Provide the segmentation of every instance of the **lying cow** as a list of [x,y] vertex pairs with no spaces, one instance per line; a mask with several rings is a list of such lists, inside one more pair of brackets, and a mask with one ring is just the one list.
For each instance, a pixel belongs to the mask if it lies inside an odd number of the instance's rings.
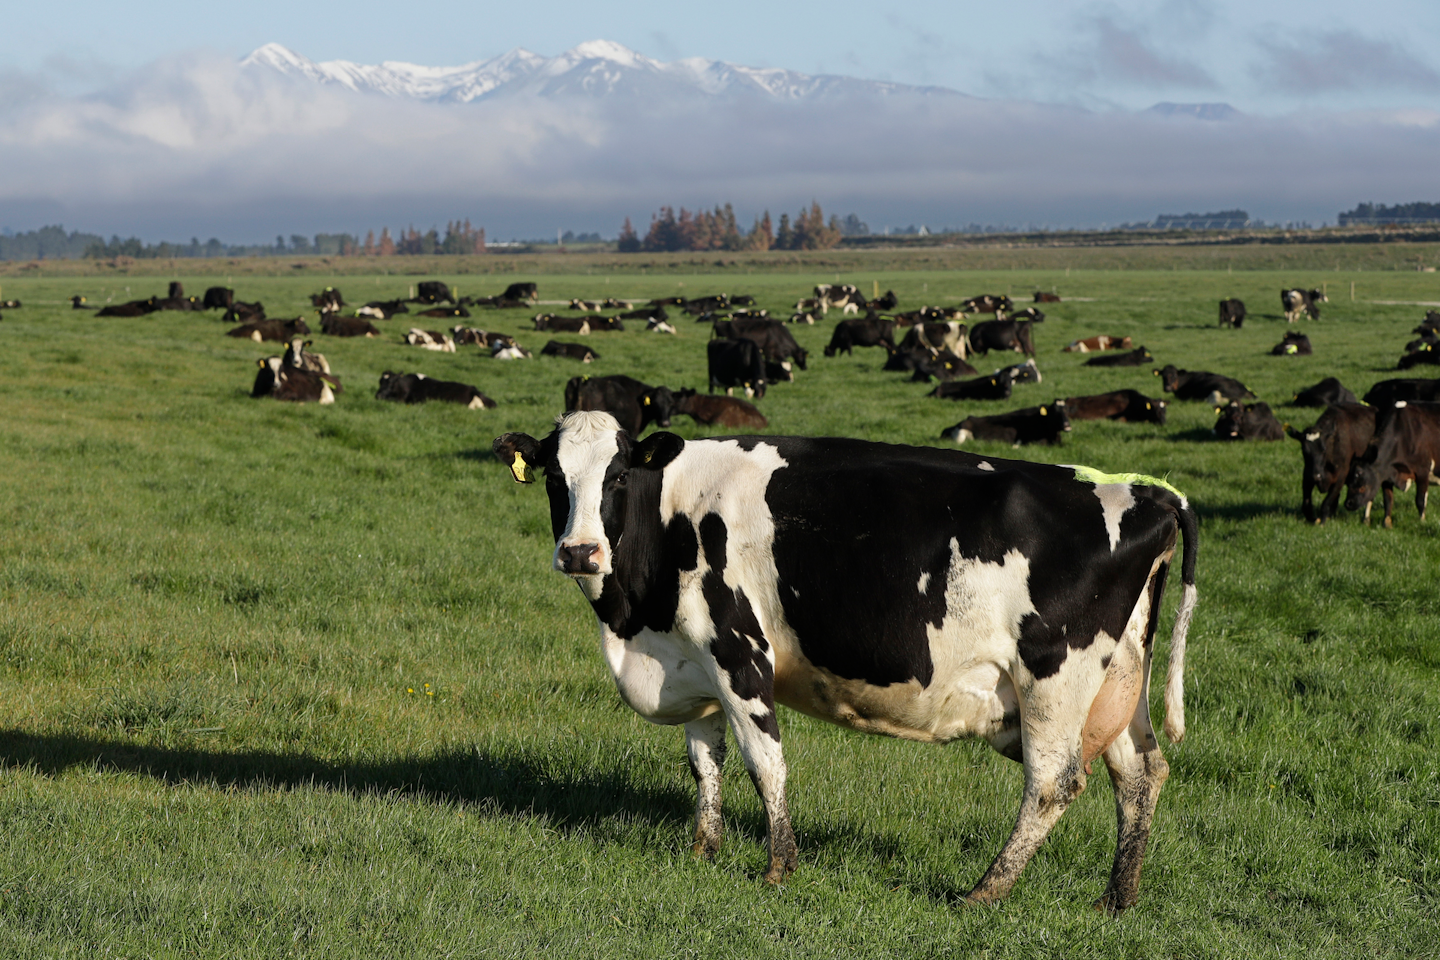
[[895,324],[894,320],[878,318],[850,319],[840,321],[833,330],[831,340],[823,351],[824,357],[835,357],[840,351],[851,355],[855,347],[866,347],[881,346],[892,352],[897,349],[893,339]]
[[1219,415],[1214,431],[1217,438],[1223,440],[1244,440],[1277,441],[1285,438],[1284,428],[1266,403],[1262,402],[1247,405],[1237,401],[1232,401],[1226,406],[1218,410]]
[[1093,367],[1122,367],[1143,366],[1152,363],[1154,359],[1148,350],[1142,346],[1129,352],[1099,356],[1087,359],[1083,365]]
[[1376,383],[1363,397],[1363,402],[1377,408],[1387,408],[1397,401],[1412,401],[1433,402],[1440,401],[1440,379],[1392,379]]
[[675,394],[674,412],[687,415],[697,422],[709,426],[761,430],[768,428],[768,420],[752,403],[729,396],[702,395],[689,388],[683,388]]
[[1055,293],[1040,292],[1038,291],[1034,293],[1033,303],[1057,303],[1062,302],[1061,297]]
[[1008,313],[1013,307],[1013,302],[1008,296],[982,295],[962,301],[961,309],[967,314],[983,312],[994,314],[997,318],[1003,313]]
[[1377,410],[1375,434],[1365,453],[1353,462],[1347,478],[1348,495],[1345,508],[1353,511],[1365,506],[1367,523],[1370,504],[1378,490],[1383,493],[1384,505],[1383,526],[1393,528],[1393,501],[1395,486],[1406,487],[1413,481],[1416,487],[1416,504],[1421,524],[1425,519],[1429,483],[1440,482],[1437,470],[1440,459],[1440,403],[1398,401],[1390,407]]
[[1062,352],[1073,352],[1084,353],[1111,350],[1133,349],[1133,343],[1130,337],[1117,337],[1106,335],[1098,335],[1076,340],[1062,348]]
[[1009,399],[1012,393],[1013,381],[1011,377],[1003,373],[966,380],[958,380],[940,383],[928,396],[944,399],[959,400],[1002,400]]
[[1291,405],[1305,407],[1322,407],[1334,404],[1355,404],[1359,402],[1355,395],[1343,386],[1337,378],[1327,377],[1315,385],[1295,394]]
[[1243,301],[1237,298],[1232,298],[1219,301],[1219,326],[1236,329],[1241,329],[1246,318],[1246,309]]
[[1049,405],[1027,408],[993,416],[969,417],[942,432],[941,437],[960,445],[972,439],[1004,442],[1016,447],[1027,444],[1059,445],[1064,433],[1070,431],[1071,427],[1063,400],[1056,400]]
[[1312,345],[1307,335],[1299,331],[1286,331],[1282,341],[1270,350],[1271,355],[1280,356],[1293,356],[1297,355],[1306,356],[1314,354]]
[[[1329,406],[1314,425],[1302,433],[1288,426],[1285,433],[1300,443],[1303,461],[1302,488],[1302,513],[1307,521],[1321,525],[1332,516],[1339,502],[1340,492],[1354,462],[1365,453],[1375,433],[1376,409],[1353,401]],[[1313,494],[1316,490],[1325,495],[1318,512],[1313,504]]]
[[282,358],[283,366],[301,369],[312,372],[330,374],[331,370],[326,357],[322,354],[314,353],[308,350],[313,342],[298,336],[291,339]]
[[1254,400],[1259,399],[1237,380],[1210,372],[1179,370],[1171,364],[1161,369],[1152,370],[1153,375],[1161,377],[1162,389],[1182,400],[1203,400],[1217,407],[1223,406],[1231,400]]
[[1420,365],[1440,365],[1440,350],[1428,343],[1424,343],[1417,349],[1403,355],[1397,364],[1397,369],[1408,369]]
[[434,380],[420,373],[403,374],[387,371],[381,374],[378,390],[375,395],[376,399],[412,404],[434,401],[456,403],[466,406],[470,409],[487,409],[496,407],[497,403],[472,385],[452,381]]
[[470,318],[472,313],[463,305],[443,307],[437,307],[418,312],[415,316],[434,319],[457,318]]
[[456,352],[455,340],[448,334],[442,331],[429,331],[418,328],[412,328],[402,337],[402,342],[408,345],[421,347],[423,349],[439,352]]
[[669,427],[675,404],[674,395],[666,386],[655,387],[624,375],[600,377],[573,377],[567,383],[564,390],[565,412],[579,411],[602,411],[611,415],[632,438],[638,438],[646,426],[653,423],[661,427]]
[[345,304],[339,290],[333,287],[326,287],[321,293],[310,295],[312,306],[323,312],[338,312]]
[[758,344],[748,339],[723,340],[710,340],[707,344],[707,365],[710,393],[714,393],[717,385],[725,388],[728,397],[736,386],[743,388],[746,397],[759,399],[764,397],[766,386],[765,358]]
[[447,284],[437,281],[421,281],[416,286],[417,293],[412,302],[428,304],[436,304],[442,302],[456,304],[456,299]]
[[251,396],[255,398],[266,396],[276,400],[292,402],[316,402],[323,405],[333,404],[336,393],[342,392],[339,380],[327,373],[316,372],[286,365],[283,357],[273,356],[256,361],[258,370]]
[[1067,415],[1070,420],[1090,420],[1107,419],[1130,423],[1151,423],[1165,425],[1167,401],[1147,397],[1131,388],[1102,394],[1064,398]]
[[117,317],[130,318],[148,315],[161,309],[158,305],[158,298],[151,297],[144,300],[138,300],[104,306],[97,311],[96,317]]
[[404,300],[392,300],[390,301],[373,301],[356,310],[356,316],[376,319],[387,320],[398,314],[409,313],[409,308]]
[[342,317],[332,313],[323,313],[320,319],[321,332],[327,335],[341,337],[378,337],[382,332],[366,319],[362,317]]
[[257,342],[271,341],[276,342],[287,342],[293,337],[310,334],[310,329],[303,319],[298,317],[290,320],[271,319],[257,320],[242,324],[227,331],[226,335],[231,337],[251,339]]
[[551,314],[541,314],[531,318],[535,331],[567,332],[579,335],[588,335],[591,331],[591,319],[586,317],[562,317]]
[[1314,289],[1305,290],[1297,289],[1283,289],[1280,294],[1282,306],[1286,320],[1293,323],[1303,315],[1319,320],[1320,315],[1318,303],[1328,302],[1328,298],[1322,291]]
[[86,310],[95,309],[94,307],[87,305],[87,298],[81,295],[75,295],[71,297],[72,310]]
[[908,369],[913,371],[911,382],[952,381],[962,376],[979,376],[979,371],[950,350],[942,350],[934,353],[924,350],[899,351],[889,356],[883,370]]
[[227,310],[231,308],[235,301],[233,289],[219,286],[212,286],[206,290],[201,302],[202,309],[208,310],[213,309]]
[[994,371],[992,375],[1006,375],[1016,384],[1035,383],[1040,383],[1043,379],[1034,358],[1030,358],[1023,363],[1013,365]]
[[557,356],[589,363],[600,358],[598,354],[590,348],[582,344],[574,343],[567,343],[555,340],[549,340],[541,350],[541,356]]
[[1156,800],[1169,769],[1159,750],[1145,695],[1165,578],[1184,534],[1181,576],[1184,589],[1171,640],[1165,728],[1173,741],[1184,737],[1182,681],[1185,641],[1195,602],[1196,517],[1184,497],[1161,480],[838,438],[747,437],[688,441],[662,431],[637,444],[607,414],[568,413],[544,440],[512,432],[496,439],[494,453],[524,483],[543,468],[556,545],[548,566],[575,579],[596,614],[605,657],[623,700],[652,723],[685,725],[689,765],[698,785],[693,852],[711,858],[721,843],[720,779],[727,731],[732,731],[767,818],[768,882],[782,883],[799,862],[787,804],[778,703],[850,728],[930,742],[977,736],[1025,766],[1023,798],[1012,835],[967,898],[985,904],[1005,897],[1064,810],[1083,791],[1090,762],[1104,756],[1117,796],[1118,844],[1108,886],[1096,906],[1115,913],[1133,905]]

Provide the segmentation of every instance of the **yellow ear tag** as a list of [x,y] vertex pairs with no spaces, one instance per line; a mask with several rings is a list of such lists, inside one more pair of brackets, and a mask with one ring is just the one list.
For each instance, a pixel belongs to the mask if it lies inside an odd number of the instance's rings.
[[516,482],[525,483],[530,483],[534,481],[533,474],[531,467],[517,451],[511,464],[512,473]]
[[1048,411],[1046,408],[1042,407],[1040,409],[1040,414],[1043,415],[1048,415]]
[[643,405],[651,405],[651,398],[648,396],[646,396],[643,401]]
[[1152,407],[1151,403],[1147,402],[1146,407],[1147,410],[1152,409]]
[[647,464],[651,461],[654,455],[654,451],[652,450],[646,453],[644,457],[643,462]]

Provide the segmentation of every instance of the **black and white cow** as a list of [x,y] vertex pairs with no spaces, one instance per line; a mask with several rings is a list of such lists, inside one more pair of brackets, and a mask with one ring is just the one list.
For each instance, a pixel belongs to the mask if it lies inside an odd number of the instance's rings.
[[1230,298],[1219,301],[1219,325],[1223,327],[1229,327],[1240,330],[1246,318],[1246,309],[1243,301],[1237,298]]
[[549,314],[539,314],[532,318],[533,327],[537,331],[545,331],[574,333],[578,335],[589,335],[592,328],[592,319],[587,317],[566,317]]
[[305,335],[311,332],[308,326],[301,317],[289,320],[273,319],[255,320],[238,326],[226,331],[226,336],[249,339],[259,342],[267,341],[286,342],[298,335]]
[[1021,409],[1002,414],[969,417],[941,432],[941,438],[961,445],[971,440],[994,441],[1009,443],[1015,447],[1031,444],[1060,445],[1065,433],[1070,432],[1071,426],[1063,400],[1055,400],[1052,404]]
[[549,340],[541,350],[541,356],[556,356],[577,360],[584,363],[588,363],[600,359],[598,353],[583,344]]
[[742,387],[746,397],[760,399],[764,396],[767,382],[765,357],[758,344],[748,339],[718,339],[709,341],[707,345],[707,364],[709,383],[709,392],[713,393],[717,385],[725,388],[726,394],[730,395],[735,387]]
[[474,410],[495,408],[498,404],[474,386],[456,381],[435,380],[418,373],[399,374],[392,371],[385,371],[381,376],[375,398],[410,404],[417,404],[432,401],[456,403]]
[[1320,290],[1312,289],[1306,290],[1296,289],[1283,289],[1280,294],[1285,320],[1294,323],[1302,314],[1318,320],[1320,316],[1318,303],[1328,302],[1328,297]]
[[308,370],[286,364],[284,357],[272,356],[257,361],[257,375],[252,388],[252,398],[267,397],[278,400],[292,402],[316,402],[322,405],[334,404],[335,395],[342,391],[339,379],[329,374]]
[[390,301],[372,301],[357,309],[355,316],[364,318],[387,320],[398,314],[409,313],[409,308],[404,300],[392,300]]
[[999,400],[1010,399],[1013,387],[1013,380],[1008,374],[1003,372],[987,376],[966,380],[956,380],[939,384],[928,396],[945,399],[958,400]]
[[418,346],[424,349],[439,352],[456,352],[455,340],[447,333],[443,331],[429,331],[419,328],[412,328],[402,337],[402,342],[408,345]]
[[1184,645],[1195,603],[1196,517],[1183,494],[1155,479],[848,439],[751,436],[689,441],[662,431],[637,444],[605,413],[566,414],[544,440],[513,432],[496,439],[493,450],[522,483],[543,469],[555,546],[549,566],[575,580],[597,616],[602,652],[624,702],[653,723],[685,726],[690,767],[698,786],[693,853],[711,858],[721,843],[721,777],[728,727],[764,805],[768,830],[767,882],[782,883],[797,865],[777,704],[853,729],[937,744],[972,736],[1025,765],[1024,790],[1014,831],[967,899],[982,904],[1004,898],[1066,808],[1085,788],[1092,760],[1103,757],[1114,785],[1119,836],[1109,884],[1096,905],[1114,913],[1133,905],[1158,794],[1169,773],[1149,717],[1148,687],[1164,586],[1183,532],[1182,597],[1171,638],[1164,728],[1173,742],[1182,739]]

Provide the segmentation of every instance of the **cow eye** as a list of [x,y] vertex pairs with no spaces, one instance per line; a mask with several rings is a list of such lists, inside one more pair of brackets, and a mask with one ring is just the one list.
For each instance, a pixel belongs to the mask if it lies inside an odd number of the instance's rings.
[[628,471],[623,471],[615,477],[614,483],[616,486],[623,487],[628,484]]

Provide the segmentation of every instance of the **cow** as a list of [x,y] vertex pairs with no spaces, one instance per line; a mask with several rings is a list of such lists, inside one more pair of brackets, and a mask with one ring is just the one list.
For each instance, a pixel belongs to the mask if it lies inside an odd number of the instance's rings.
[[582,344],[574,343],[567,343],[551,339],[541,350],[541,356],[556,356],[577,360],[584,363],[589,363],[600,358],[598,354],[590,348]]
[[431,400],[461,404],[473,410],[495,408],[498,404],[474,386],[454,381],[435,380],[419,373],[402,374],[386,370],[380,377],[379,387],[375,395],[376,399],[412,404],[424,403]]
[[888,290],[875,299],[867,301],[864,305],[868,311],[883,312],[892,311],[898,304],[898,298],[894,291]]
[[155,299],[154,304],[158,310],[184,311],[193,311],[201,309],[199,298],[192,297],[168,297],[161,299]]
[[236,323],[265,318],[265,308],[262,302],[258,301],[252,302],[234,301],[221,317],[221,321],[227,323]]
[[550,314],[539,314],[532,318],[533,327],[537,331],[545,331],[574,333],[578,335],[588,335],[591,331],[591,319],[584,317],[561,317]]
[[1367,524],[1370,504],[1378,489],[1384,494],[1384,527],[1392,529],[1394,488],[1398,485],[1406,487],[1413,481],[1416,486],[1416,503],[1421,524],[1425,519],[1429,483],[1440,482],[1436,472],[1440,457],[1440,403],[1399,401],[1377,411],[1375,433],[1365,453],[1353,461],[1347,477],[1347,509],[1353,511],[1365,506]]
[[355,313],[356,317],[364,317],[375,319],[387,320],[398,314],[409,313],[409,308],[404,300],[392,300],[390,301],[372,301],[357,309]]
[[746,397],[760,399],[764,397],[767,382],[765,357],[758,344],[748,339],[723,340],[710,340],[707,346],[707,365],[709,384],[709,392],[713,394],[717,385],[725,388],[728,397],[736,386],[743,388]]
[[489,348],[489,335],[487,331],[475,328],[470,328],[459,324],[451,328],[450,333],[457,346],[463,346],[474,345]]
[[1084,353],[1111,350],[1126,350],[1134,348],[1131,337],[1116,337],[1108,335],[1096,335],[1086,338],[1076,340],[1062,348],[1062,352],[1073,352]]
[[181,300],[186,299],[183,283],[179,281],[170,281],[168,285],[168,291],[165,299],[176,300]]
[[380,337],[382,332],[366,319],[362,317],[342,317],[332,313],[322,313],[320,319],[321,332],[327,335],[341,337]]
[[622,320],[617,317],[603,318],[597,317],[590,321],[590,328],[591,332],[623,332],[625,328]]
[[612,297],[607,297],[602,304],[605,309],[631,310],[634,306],[633,302]]
[[713,326],[714,335],[731,339],[747,339],[756,343],[767,361],[779,362],[790,360],[801,370],[807,369],[808,352],[798,345],[794,337],[782,322],[769,319],[738,318],[730,321],[716,321]]
[[1270,354],[1276,356],[1306,356],[1314,354],[1312,345],[1307,335],[1299,331],[1287,331],[1284,335],[1283,340],[1271,349]]
[[1275,441],[1285,439],[1285,428],[1274,415],[1267,403],[1261,402],[1247,405],[1233,399],[1227,406],[1217,409],[1218,417],[1214,432],[1218,439],[1231,441],[1244,440]]
[[268,396],[276,400],[295,402],[317,402],[323,405],[333,404],[336,393],[342,392],[339,380],[327,373],[316,372],[286,365],[282,357],[272,356],[257,361],[258,372],[252,390],[252,398]]
[[589,301],[577,299],[572,299],[569,303],[569,308],[576,311],[600,313],[604,308],[604,304],[599,301]]
[[323,354],[313,353],[307,349],[313,342],[297,336],[291,339],[282,358],[282,364],[287,367],[302,369],[312,372],[330,374],[331,372],[327,359]]
[[1129,352],[1123,353],[1102,355],[1087,359],[1083,365],[1093,367],[1120,367],[1143,366],[1152,363],[1154,358],[1146,348],[1142,346]]
[[721,842],[720,776],[728,727],[766,811],[769,883],[783,883],[799,861],[787,806],[777,703],[850,728],[932,743],[977,736],[1024,765],[1024,790],[1014,831],[966,899],[987,904],[1005,897],[1066,807],[1084,790],[1091,759],[1103,756],[1115,788],[1118,840],[1109,882],[1096,906],[1115,914],[1136,903],[1142,861],[1159,792],[1169,773],[1150,720],[1146,692],[1166,577],[1183,533],[1182,596],[1171,637],[1165,728],[1172,742],[1184,738],[1183,655],[1195,602],[1196,518],[1183,494],[1158,479],[847,439],[752,436],[688,441],[662,431],[637,444],[604,413],[568,413],[544,441],[513,432],[497,438],[492,449],[522,483],[543,468],[555,543],[550,565],[575,580],[597,616],[603,652],[623,700],[651,722],[685,726],[689,766],[698,786],[693,853],[713,858]]
[[429,304],[437,304],[441,302],[446,302],[456,306],[457,301],[447,284],[437,281],[420,281],[416,287],[416,295],[410,302]]
[[1057,303],[1062,302],[1060,296],[1055,293],[1048,293],[1038,291],[1034,293],[1034,303]]
[[1240,329],[1246,318],[1246,309],[1243,301],[1237,298],[1219,300],[1219,326]]
[[1035,361],[1032,357],[1023,363],[1014,365],[993,371],[992,375],[1007,375],[1015,384],[1032,383],[1042,383],[1042,376]]
[[310,334],[310,329],[303,319],[298,317],[290,320],[271,319],[257,320],[242,324],[227,331],[226,336],[251,339],[257,342],[271,341],[278,342],[289,342],[294,336]]
[[1334,404],[1355,404],[1359,402],[1354,393],[1345,388],[1337,378],[1327,376],[1318,383],[1295,394],[1291,405],[1303,407],[1322,407]]
[[17,299],[8,299],[0,302],[0,309],[20,309],[22,306],[22,302]]
[[1320,316],[1318,304],[1322,302],[1328,302],[1328,298],[1322,291],[1314,289],[1306,290],[1296,289],[1283,289],[1280,294],[1282,306],[1286,321],[1294,323],[1302,314],[1318,320]]
[[1044,312],[1032,306],[1012,312],[1008,318],[1026,320],[1036,323],[1041,323],[1045,321],[1046,316]]
[[[1356,403],[1352,401],[1330,405],[1316,422],[1302,433],[1287,425],[1285,433],[1300,443],[1303,461],[1301,510],[1305,519],[1314,524],[1322,524],[1333,515],[1339,502],[1341,488],[1349,474],[1352,463],[1364,454],[1375,433],[1376,408]],[[1318,512],[1313,503],[1313,494],[1316,490],[1325,495]]]
[[1433,330],[1418,326],[1415,330],[1421,334],[1418,338],[1407,343],[1404,349],[1407,354],[1436,347],[1440,347],[1440,335]]
[[970,329],[968,338],[970,350],[985,356],[992,350],[1019,352],[1027,356],[1035,355],[1030,323],[1025,321],[1005,320],[994,320],[977,323]]
[[524,348],[508,337],[509,342],[494,342],[491,347],[491,358],[504,361],[519,359],[533,359],[532,352]]
[[1397,364],[1397,369],[1409,369],[1418,365],[1440,365],[1440,350],[1427,343],[1422,344],[1420,348],[1403,355]]
[[96,317],[119,317],[130,318],[148,315],[161,309],[158,305],[158,298],[152,296],[144,300],[138,300],[104,306],[97,312]]
[[853,347],[866,347],[881,346],[892,352],[897,349],[893,339],[895,323],[892,319],[872,318],[842,320],[834,328],[830,342],[823,350],[824,357],[834,357],[840,352],[853,355]]
[[1204,400],[1214,406],[1222,406],[1230,400],[1254,400],[1259,399],[1237,380],[1210,372],[1179,370],[1171,364],[1161,369],[1152,370],[1153,375],[1161,377],[1162,389],[1182,400]]
[[346,305],[340,292],[337,288],[327,286],[321,293],[309,295],[313,307],[323,312],[337,312]]
[[456,352],[455,340],[448,334],[442,331],[429,331],[418,328],[410,328],[401,341],[406,344],[437,352]]
[[923,306],[915,310],[898,313],[892,315],[898,326],[909,326],[924,322],[946,322],[952,320],[963,320],[966,316],[965,312],[957,308],[930,306]]
[[762,430],[768,428],[768,420],[752,403],[729,396],[702,395],[689,388],[683,388],[675,394],[674,412],[690,416],[695,422],[710,426]]
[[883,370],[913,370],[911,382],[929,383],[933,380],[948,382],[962,376],[978,376],[980,372],[956,354],[948,350],[934,352],[919,349],[910,351],[898,351],[889,355]]
[[940,383],[928,396],[942,399],[961,400],[1004,400],[1010,398],[1013,386],[1013,379],[1003,371],[999,373],[967,380],[958,380]]
[[421,311],[415,315],[418,317],[442,319],[443,318],[468,318],[472,316],[469,310],[464,306],[456,305],[457,306],[437,307]]
[[522,305],[534,303],[538,298],[538,285],[534,282],[515,282],[508,285],[503,293],[495,300],[502,301],[517,301]]
[[1378,382],[1364,395],[1363,402],[1378,408],[1388,407],[1399,400],[1430,402],[1440,401],[1440,379],[1393,379]]
[[899,345],[900,351],[907,351],[922,347],[934,352],[949,350],[961,358],[966,358],[968,352],[967,329],[965,324],[957,322],[922,322],[912,326]]
[[235,302],[234,289],[218,286],[212,286],[206,289],[201,303],[202,309],[208,310],[213,309],[229,310]]
[[1049,405],[1025,408],[1008,413],[981,417],[969,417],[941,432],[941,438],[961,445],[971,439],[1005,442],[1017,447],[1028,444],[1060,445],[1064,432],[1069,432],[1071,427],[1063,400],[1056,400]]
[[999,318],[1002,313],[1008,313],[1013,307],[1013,301],[1007,296],[987,295],[989,294],[970,298],[962,302],[961,309],[968,314],[983,312],[990,313]]
[[675,399],[671,390],[663,386],[654,387],[628,376],[616,375],[601,377],[572,377],[564,388],[565,412],[582,411],[602,411],[611,415],[632,438],[638,438],[648,424],[653,423],[660,427],[669,427],[675,407]]
[[858,288],[850,284],[819,284],[814,289],[814,297],[818,301],[822,313],[828,313],[828,309],[834,307],[841,308],[844,313],[856,312],[865,301]]
[[677,329],[665,320],[657,318],[652,318],[647,321],[645,330],[648,332],[667,333],[673,335],[678,335]]
[[87,305],[87,298],[81,295],[75,295],[70,298],[71,300],[72,309],[77,310],[88,310],[95,309],[94,307]]
[[665,322],[671,318],[663,306],[648,306],[636,309],[629,309],[616,315],[617,320],[657,320]]
[[1148,397],[1131,388],[1102,394],[1064,398],[1067,415],[1070,420],[1090,420],[1107,419],[1130,423],[1152,423],[1163,426],[1166,422],[1167,401]]
[[728,297],[724,294],[687,299],[678,305],[683,312],[693,315],[700,315],[726,309],[731,305]]

